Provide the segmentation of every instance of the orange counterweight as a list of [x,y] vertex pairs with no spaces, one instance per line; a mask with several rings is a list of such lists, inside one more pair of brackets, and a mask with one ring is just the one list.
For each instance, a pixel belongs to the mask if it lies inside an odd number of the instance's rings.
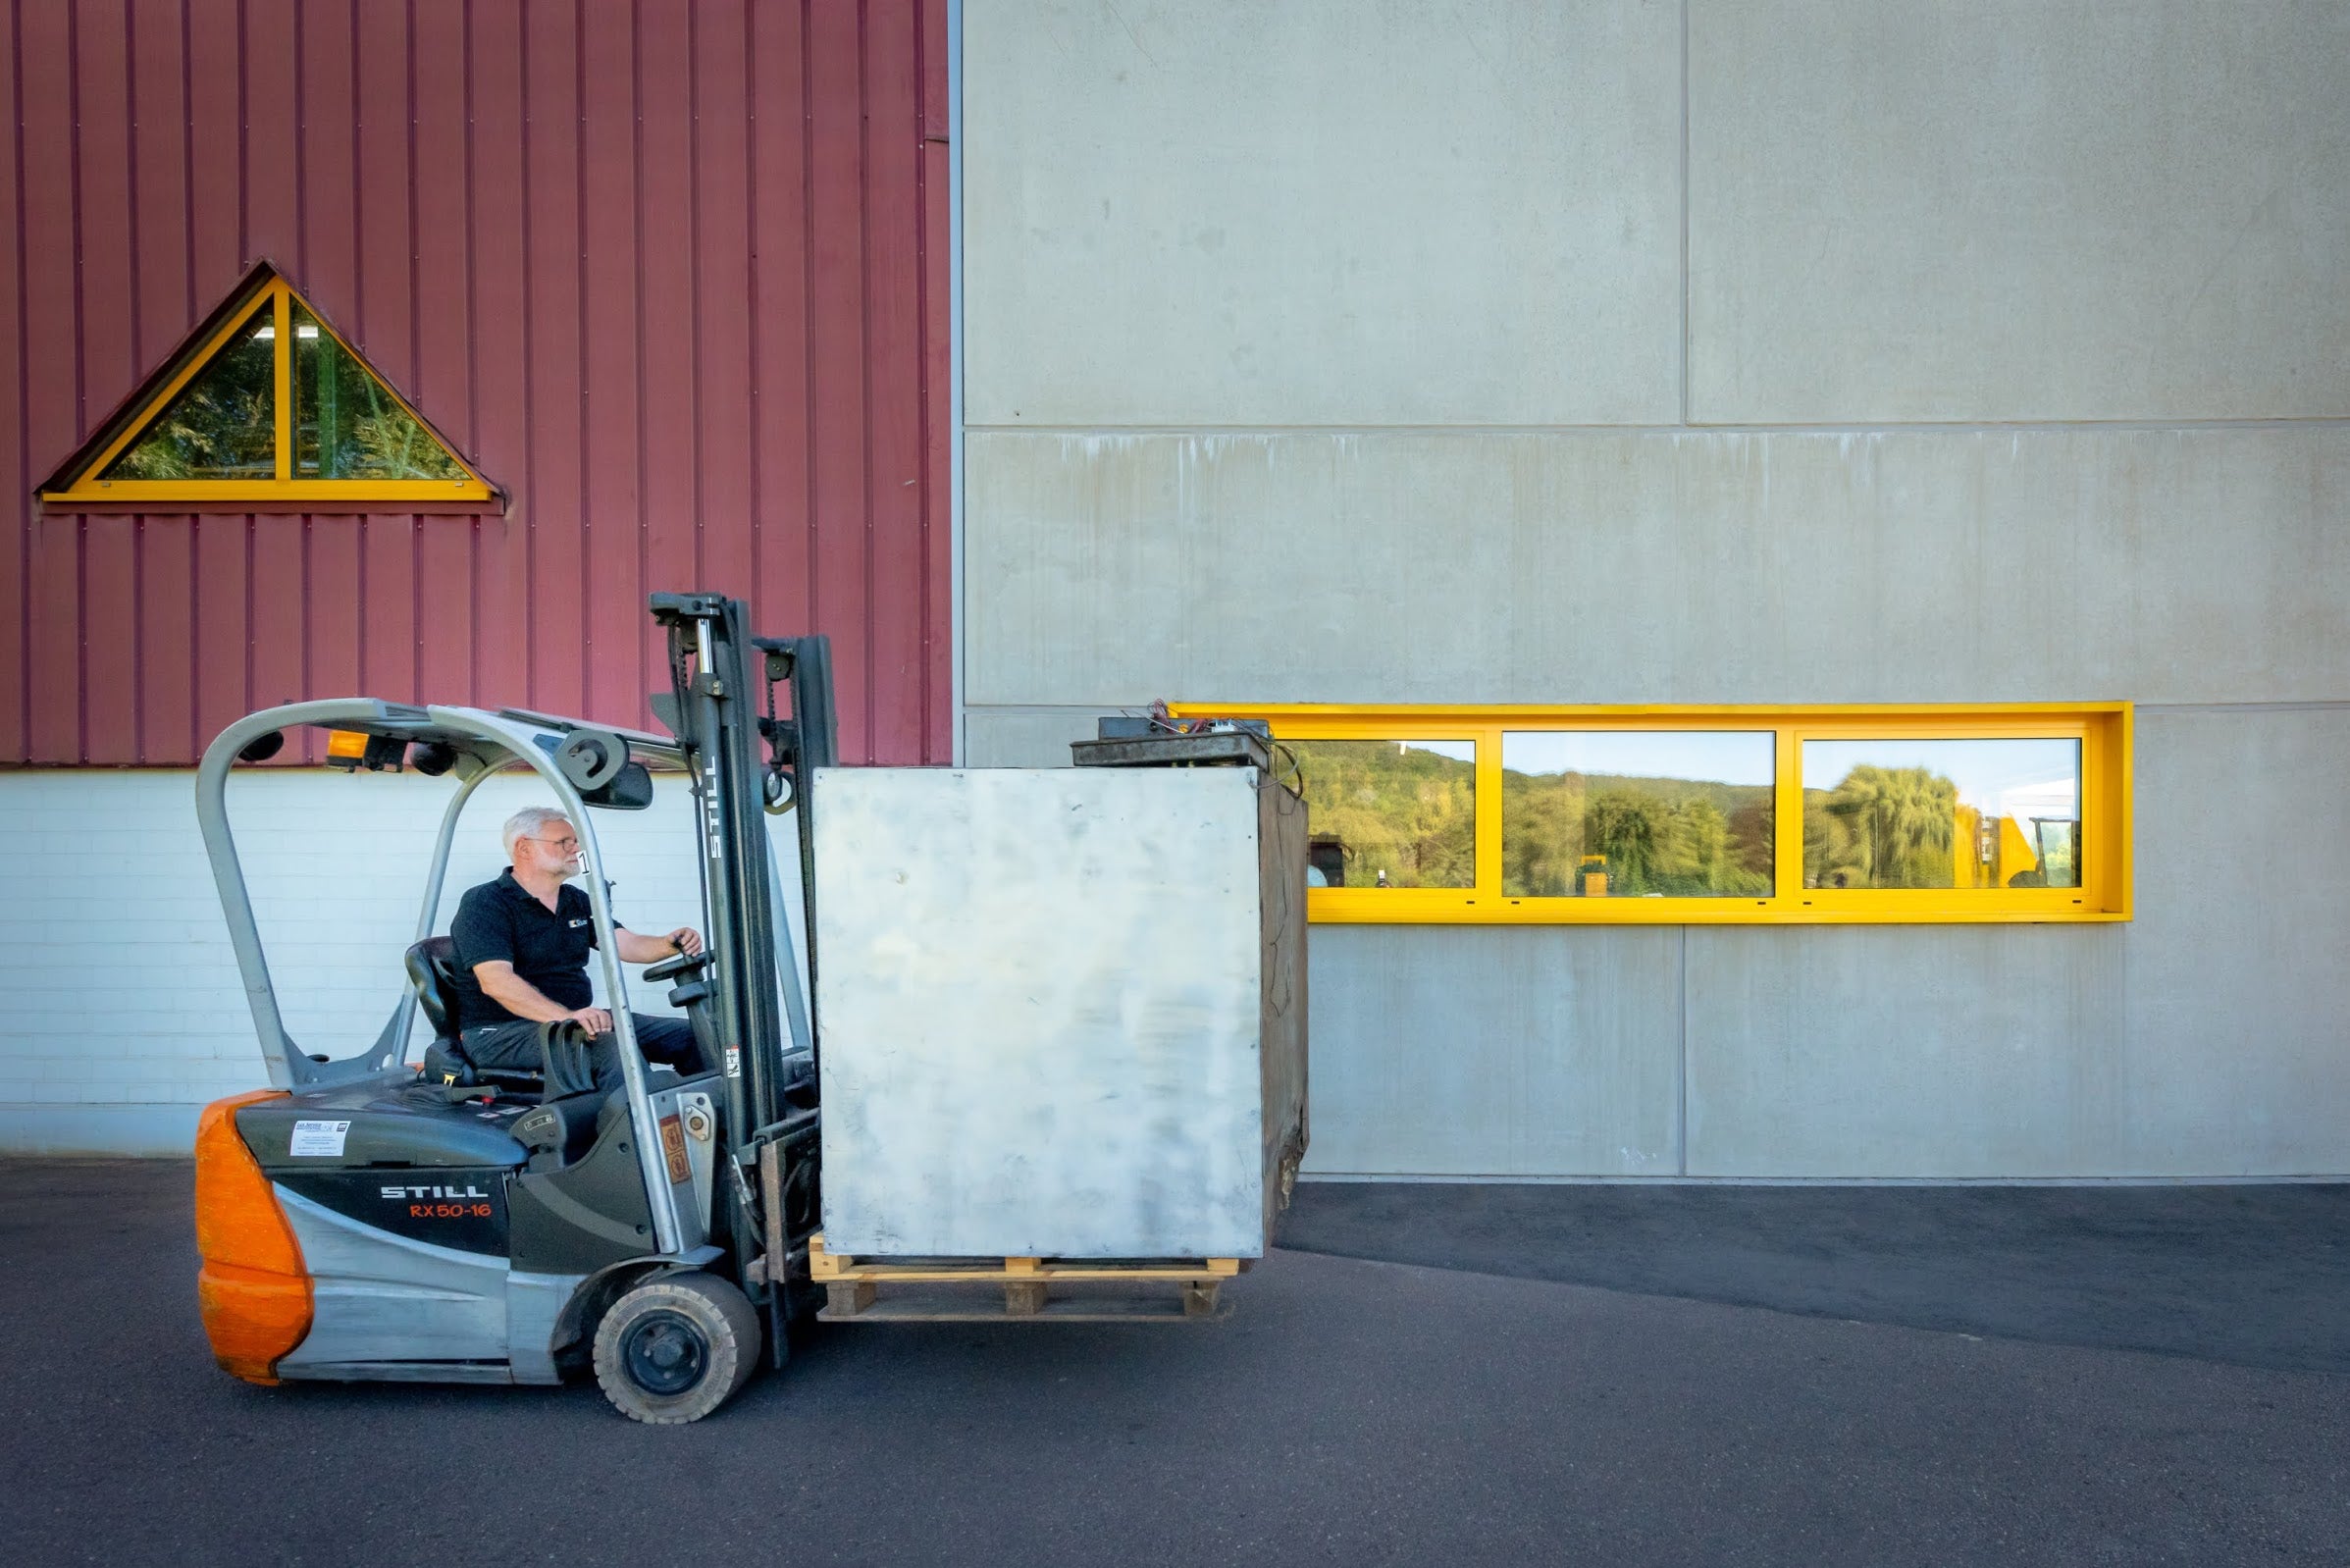
[[302,1342],[313,1322],[313,1287],[296,1241],[269,1181],[238,1133],[234,1113],[243,1105],[285,1096],[285,1091],[263,1090],[215,1101],[202,1112],[196,1138],[195,1203],[197,1239],[202,1262],[197,1287],[203,1322],[219,1364],[236,1377],[255,1384],[274,1385],[276,1362]]

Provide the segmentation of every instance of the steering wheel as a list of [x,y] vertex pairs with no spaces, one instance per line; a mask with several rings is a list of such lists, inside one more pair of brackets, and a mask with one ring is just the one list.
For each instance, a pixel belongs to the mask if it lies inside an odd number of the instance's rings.
[[680,953],[647,967],[643,971],[643,978],[649,982],[662,981],[689,974],[711,961],[710,951],[705,947],[702,952],[693,954]]

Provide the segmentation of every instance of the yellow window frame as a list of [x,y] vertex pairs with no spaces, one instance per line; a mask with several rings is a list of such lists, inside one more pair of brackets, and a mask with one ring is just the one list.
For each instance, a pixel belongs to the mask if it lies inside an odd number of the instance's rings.
[[[1268,720],[1277,740],[1474,741],[1474,888],[1313,888],[1308,895],[1311,919],[1335,923],[1699,924],[2111,922],[2132,918],[2132,704],[2100,702],[2075,704],[1758,706],[1391,706],[1171,704],[1176,716],[1241,716]],[[1502,891],[1502,736],[1509,731],[1769,731],[1774,741],[1773,892],[1767,897],[1508,897]],[[2080,742],[2081,888],[1832,889],[1803,887],[1802,746],[1806,740],[1886,740],[2071,739]]]
[[[373,502],[492,503],[497,493],[462,456],[285,278],[262,268],[238,289],[251,297],[235,301],[191,353],[178,355],[173,372],[135,395],[131,416],[110,422],[110,432],[81,450],[39,495],[44,504],[94,506],[129,510],[225,503],[318,503],[322,509]],[[187,386],[264,311],[273,313],[275,375],[275,460],[272,480],[105,480],[98,478],[119,455],[136,443]],[[454,480],[298,479],[293,476],[294,424],[292,309],[297,304],[465,473]]]

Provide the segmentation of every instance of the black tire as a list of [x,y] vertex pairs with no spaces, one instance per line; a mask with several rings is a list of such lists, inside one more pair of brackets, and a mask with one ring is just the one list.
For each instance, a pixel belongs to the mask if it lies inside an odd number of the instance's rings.
[[763,1342],[757,1311],[736,1286],[708,1273],[691,1272],[657,1278],[624,1293],[605,1311],[595,1335],[592,1360],[597,1380],[612,1406],[633,1419],[651,1424],[684,1424],[705,1417],[738,1391],[756,1369]]

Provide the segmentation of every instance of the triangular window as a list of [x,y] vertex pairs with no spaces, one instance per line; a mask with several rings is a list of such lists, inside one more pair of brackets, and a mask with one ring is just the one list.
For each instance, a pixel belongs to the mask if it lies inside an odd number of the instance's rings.
[[144,509],[161,506],[283,502],[325,510],[368,502],[392,507],[495,504],[494,492],[281,277],[262,266],[41,491],[43,502]]

